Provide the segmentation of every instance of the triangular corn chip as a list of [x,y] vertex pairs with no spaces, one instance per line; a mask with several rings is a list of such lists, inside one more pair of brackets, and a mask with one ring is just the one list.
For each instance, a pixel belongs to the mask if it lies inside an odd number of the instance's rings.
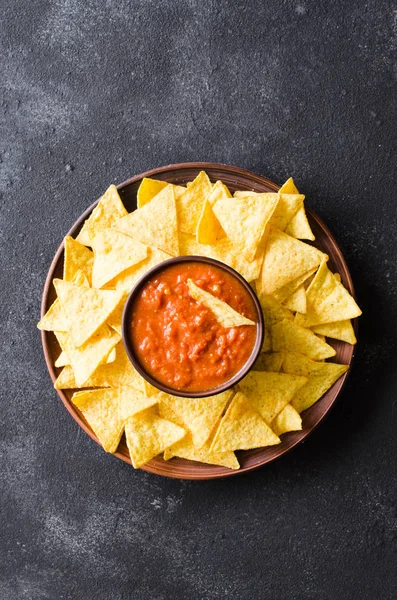
[[279,302],[283,303],[286,299],[290,297],[293,292],[302,285],[304,285],[306,291],[307,287],[306,283],[310,278],[316,271],[318,267],[316,266],[284,286],[278,289],[272,294]]
[[199,219],[196,235],[197,242],[204,244],[215,244],[226,235],[219,221],[214,213],[210,202],[206,200],[203,206],[202,212]]
[[298,390],[302,388],[307,382],[307,378],[287,374],[278,372],[257,372],[251,371],[238,385],[247,398],[265,421],[269,424],[293,398]]
[[208,292],[195,285],[191,279],[189,279],[188,283],[190,295],[198,302],[202,304],[212,312],[219,323],[226,328],[237,327],[247,325],[256,325],[255,322],[245,317],[236,311],[229,305],[225,302],[217,298]]
[[[146,204],[163,189],[169,184],[165,181],[157,180],[149,178],[143,178],[141,183],[138,189],[137,196],[137,207],[140,208]],[[174,194],[176,198],[182,195],[186,190],[184,186],[173,185]]]
[[72,282],[67,282],[56,278],[53,282],[63,309],[68,321],[68,330],[76,346],[80,346],[86,342],[105,322],[118,305],[122,297],[122,293],[108,290],[99,290],[78,285]]
[[128,214],[119,196],[116,186],[112,184],[106,191],[93,211],[90,216],[85,222],[82,229],[76,239],[82,244],[90,246],[92,240],[100,230],[112,227],[117,220]]
[[236,450],[241,449],[249,449],[266,446],[273,445],[280,443],[279,439],[265,422],[260,415],[253,407],[243,393],[238,392],[232,400],[215,434],[213,442],[210,451],[216,453]]
[[116,277],[109,285],[113,287],[118,291],[121,291],[125,293],[129,293],[133,287],[146,272],[158,264],[172,258],[172,256],[156,248],[148,248],[148,258],[137,265],[128,269]]
[[[37,326],[39,329],[49,331],[67,331],[69,326],[67,317],[58,298],[57,298],[40,321]],[[80,270],[74,275],[73,282],[81,286],[89,287],[89,283],[87,278],[83,272]]]
[[[176,200],[178,224],[179,230],[190,234],[195,235],[204,204],[212,190],[212,185],[206,173],[202,170],[187,188],[185,192]],[[165,247],[161,249],[168,251]]]
[[308,378],[308,383],[298,391],[291,403],[296,410],[300,413],[314,404],[317,400],[321,398],[324,394],[348,369],[348,365],[324,362],[316,362],[301,354],[286,352],[283,364],[283,371],[290,374],[302,376]]
[[93,253],[84,245],[75,240],[72,237],[68,236],[64,240],[64,258],[63,279],[67,281],[73,281],[78,271],[81,270],[88,279],[89,284],[91,284],[92,278],[92,271],[94,259]]
[[[55,363],[54,362],[55,367],[59,368],[65,366],[70,365],[70,362],[65,352],[62,351],[59,356]],[[109,354],[107,358],[106,363],[110,363],[115,361],[116,357],[116,351],[114,347],[111,352]]]
[[295,312],[306,313],[306,293],[304,285],[302,283],[282,304],[291,311]]
[[144,380],[131,363],[127,355],[122,342],[120,342],[115,349],[116,351],[116,357],[114,361],[110,363],[102,364],[97,368],[90,379],[96,386],[101,387],[123,387],[121,386],[133,387],[142,392],[144,391],[143,384]]
[[330,338],[340,340],[348,343],[353,345],[357,342],[353,326],[349,318],[345,320],[343,320],[316,326],[312,327],[312,331],[317,334],[320,334]]
[[295,323],[287,319],[275,324],[272,329],[272,345],[274,351],[287,350],[291,352],[298,352],[314,360],[322,360],[334,356],[337,352],[329,345],[320,339],[310,330],[299,326]]
[[155,396],[148,398],[134,388],[130,387],[121,387],[120,390],[118,408],[119,418],[123,423],[130,417],[154,405],[158,402],[158,397]]
[[271,426],[272,430],[279,436],[285,433],[292,431],[302,430],[302,420],[299,414],[296,410],[291,404],[287,404],[283,410],[278,414],[276,418],[272,421]]
[[221,198],[231,198],[232,195],[226,185],[222,181],[218,180],[212,187],[208,200],[212,206]]
[[260,295],[259,298],[262,309],[265,325],[265,335],[262,350],[264,352],[270,352],[272,348],[271,331],[274,324],[285,319],[293,320],[293,313],[283,306],[274,298],[268,295]]
[[148,410],[139,413],[129,418],[125,422],[125,430],[127,445],[129,450],[132,463],[135,468],[139,468],[163,451],[181,439],[186,434],[185,430],[167,420],[163,419],[156,414],[150,407]]
[[117,221],[114,228],[147,245],[155,247],[174,256],[178,256],[179,251],[178,244],[178,236],[176,210],[173,186],[168,185],[147,204]]
[[148,254],[148,247],[115,229],[107,229],[101,231],[93,238],[92,243],[95,258],[92,271],[92,281],[93,287],[101,288],[120,273],[146,259]]
[[215,453],[210,451],[211,440],[199,449],[193,444],[192,436],[188,433],[184,438],[164,451],[164,460],[168,460],[175,456],[186,459],[214,465],[223,466],[234,470],[239,469],[239,464],[234,452],[230,451]]
[[212,208],[222,227],[235,248],[236,252],[242,253],[246,256],[247,260],[253,260],[267,224],[276,208],[278,201],[277,195],[273,194],[274,198],[264,203],[261,197],[253,196],[248,196],[244,198],[226,198],[218,200]]
[[[68,357],[75,376],[76,385],[79,387],[83,386],[101,363],[105,360],[115,345],[120,341],[120,337],[118,333],[110,329],[107,325],[103,325],[86,343],[77,348],[73,343],[70,335],[65,332],[54,332],[59,344]],[[116,363],[110,363],[109,367]]]
[[265,192],[266,193],[258,193],[246,191],[239,191],[234,194],[234,198],[246,199],[255,197],[265,203],[274,203],[274,208],[269,222],[274,227],[283,231],[297,212],[303,205],[304,195],[296,194],[284,194],[279,192],[278,194]]
[[255,362],[252,369],[253,371],[257,371],[280,372],[284,358],[283,352],[271,352],[269,353],[264,353],[260,354],[258,358]]
[[115,309],[111,314],[107,320],[107,324],[114,329],[122,336],[122,319],[126,300],[128,295],[126,293],[122,293],[121,299],[119,303]]
[[117,450],[123,431],[123,422],[120,418],[118,412],[119,397],[123,390],[117,389],[103,389],[77,392],[72,397],[73,403],[77,406],[98,438],[105,451],[113,453]]
[[233,393],[230,389],[220,394],[204,398],[191,398],[177,397],[166,394],[160,394],[159,412],[160,416],[173,422],[187,430],[191,433],[194,445],[198,449],[204,445],[210,436],[213,430],[215,425],[220,418],[225,408]]
[[272,228],[269,234],[263,261],[261,276],[261,292],[265,294],[271,294],[293,280],[319,265],[321,261],[328,258],[326,255],[315,248],[290,236],[279,230]]
[[315,237],[312,231],[309,223],[307,218],[304,206],[301,206],[296,213],[289,222],[285,230],[287,234],[298,239],[301,239],[314,241]]
[[292,177],[291,177],[287,179],[287,181],[280,187],[279,192],[281,194],[299,194],[298,190],[295,185],[294,181]]
[[362,313],[354,299],[328,268],[324,261],[320,267],[315,277],[306,292],[307,304],[307,310],[305,315],[297,314],[295,318],[296,323],[304,327],[311,327],[322,324],[354,318],[361,315]]

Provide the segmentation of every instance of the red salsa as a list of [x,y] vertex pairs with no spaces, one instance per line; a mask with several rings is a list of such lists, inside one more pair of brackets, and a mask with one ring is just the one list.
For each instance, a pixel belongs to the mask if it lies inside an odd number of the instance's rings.
[[191,297],[187,283],[189,278],[199,287],[227,303],[235,310],[249,319],[256,321],[256,313],[254,303],[246,290],[232,275],[212,265],[191,262],[173,265],[160,272],[144,285],[137,297],[132,310],[131,335],[133,345],[138,359],[145,370],[157,381],[180,391],[205,391],[218,386],[231,379],[244,365],[251,355],[256,339],[256,327],[252,325],[225,328],[219,324],[211,311]]

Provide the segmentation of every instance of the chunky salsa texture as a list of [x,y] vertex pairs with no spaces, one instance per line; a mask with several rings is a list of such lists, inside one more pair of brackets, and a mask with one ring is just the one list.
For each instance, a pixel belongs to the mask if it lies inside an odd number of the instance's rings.
[[225,328],[219,324],[210,310],[195,300],[190,295],[187,281],[191,279],[195,284],[228,304],[235,310],[249,319],[256,321],[256,313],[252,299],[239,281],[227,272],[208,264],[192,262],[169,266],[149,280],[140,291],[133,306],[131,324],[131,337],[137,357],[144,369],[157,381],[180,391],[204,391],[214,388],[231,379],[244,365],[251,355],[256,339],[256,327],[252,325]]

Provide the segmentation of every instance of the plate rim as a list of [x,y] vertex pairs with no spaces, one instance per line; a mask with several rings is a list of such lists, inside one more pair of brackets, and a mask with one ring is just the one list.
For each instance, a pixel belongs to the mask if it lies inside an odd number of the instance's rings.
[[[324,421],[338,400],[350,374],[355,355],[356,346],[351,346],[350,356],[348,360],[349,370],[336,381],[330,389],[337,385],[334,398],[317,423],[305,430],[297,432],[298,436],[283,447],[277,446],[278,451],[276,456],[265,457],[256,464],[244,466],[237,470],[233,470],[214,466],[219,472],[210,473],[207,471],[202,474],[196,473],[190,475],[169,469],[165,472],[160,471],[149,463],[142,466],[140,470],[168,478],[183,480],[206,481],[239,475],[255,470],[280,458],[297,446],[305,441],[310,434]],[[281,186],[264,176],[250,170],[238,166],[221,163],[205,162],[185,162],[165,165],[148,170],[133,176],[116,185],[116,189],[120,190],[146,177],[150,177],[173,170],[210,169],[220,169],[230,173],[247,177],[267,186],[277,192]],[[339,259],[344,268],[350,293],[355,298],[354,284],[347,263],[339,246],[333,234],[318,214],[309,207],[305,207],[308,214],[322,228],[338,254]],[[64,250],[64,240],[62,240],[50,264],[45,281],[42,296],[40,313],[42,318],[48,309],[48,302],[51,286],[58,263]],[[86,434],[102,448],[99,440],[72,405],[63,390],[56,390],[63,404],[69,413]],[[48,335],[53,332],[41,331],[42,346],[48,372],[53,383],[57,378],[49,350]],[[88,217],[99,202],[100,196],[77,219],[64,237],[73,236],[76,231]],[[112,455],[130,465],[132,460],[124,454],[118,451]],[[353,319],[353,326],[357,335],[357,319]],[[291,437],[296,432],[290,432]],[[185,461],[194,463],[196,461]]]

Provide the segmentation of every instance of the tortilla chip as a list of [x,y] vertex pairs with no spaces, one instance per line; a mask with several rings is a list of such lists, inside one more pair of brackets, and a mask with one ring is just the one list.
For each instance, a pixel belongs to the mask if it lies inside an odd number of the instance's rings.
[[272,343],[271,334],[272,328],[276,323],[285,319],[293,320],[293,313],[279,303],[273,296],[261,295],[259,297],[265,323],[265,336],[262,348],[262,352],[270,352],[272,349]]
[[287,179],[287,181],[280,187],[279,192],[281,194],[299,194],[298,190],[295,185],[294,181],[292,177],[291,177]]
[[235,198],[246,199],[255,197],[264,203],[272,202],[275,206],[270,219],[270,224],[274,227],[283,231],[297,212],[303,205],[304,195],[299,194],[267,193],[258,193],[246,191],[239,191],[234,194]]
[[212,206],[221,198],[231,198],[232,196],[228,188],[222,181],[218,180],[212,187],[212,189],[209,195],[208,200]]
[[120,390],[118,408],[119,419],[124,423],[128,418],[158,403],[158,397],[155,396],[148,398],[134,388],[130,387],[121,387]]
[[362,313],[354,299],[328,268],[325,262],[323,262],[306,293],[307,301],[307,310],[305,315],[297,314],[295,318],[297,324],[306,327],[311,327],[328,323],[350,319],[361,315]]
[[145,411],[139,413],[129,418],[125,421],[125,428],[126,440],[132,463],[135,468],[139,468],[145,464],[153,458],[178,441],[186,434],[185,430],[167,420],[163,419],[156,414],[150,407]]
[[[82,387],[87,381],[101,363],[105,361],[110,352],[121,339],[118,333],[109,329],[107,325],[103,325],[86,343],[77,348],[73,343],[70,335],[65,332],[54,332],[59,344],[68,357],[74,374],[76,383],[78,387]],[[115,362],[105,366],[111,367]]]
[[302,284],[283,302],[284,306],[290,310],[295,312],[306,313],[306,293],[304,285]]
[[72,282],[68,282],[55,278],[53,282],[63,309],[66,315],[68,322],[68,331],[73,339],[73,343],[78,347],[85,343],[105,322],[118,305],[122,297],[122,293],[108,290],[99,290],[78,285]]
[[353,345],[356,344],[357,340],[355,334],[354,329],[350,320],[350,319],[343,320],[334,322],[315,326],[311,329],[314,333],[323,335],[330,338],[340,340]]
[[264,248],[259,247],[257,255],[253,261],[248,261],[243,254],[237,253],[231,241],[227,238],[220,240],[217,244],[211,245],[200,244],[191,235],[180,232],[179,235],[180,251],[180,255],[196,255],[207,256],[225,263],[233,268],[245,278],[248,283],[258,278],[263,260]]
[[261,292],[265,294],[271,294],[300,276],[319,265],[321,261],[328,258],[326,255],[315,248],[290,236],[279,230],[272,228],[269,234],[265,251],[261,275]]
[[112,227],[118,219],[122,218],[128,214],[119,196],[116,186],[112,184],[109,187],[101,198],[98,204],[94,209],[90,216],[85,222],[79,234],[76,238],[78,242],[87,246],[91,245],[92,240],[98,232],[104,229]]
[[210,202],[206,200],[203,206],[202,212],[199,219],[196,235],[197,242],[204,244],[214,244],[226,236],[226,234],[214,213]]
[[296,213],[289,222],[285,230],[287,234],[298,239],[302,239],[314,241],[315,237],[312,231],[309,223],[307,218],[304,206],[301,206]]
[[151,384],[146,380],[142,378],[144,394],[147,398],[149,398],[159,393],[159,389],[158,389]]
[[193,443],[192,436],[188,433],[184,438],[164,451],[164,460],[168,460],[175,456],[186,459],[214,465],[223,466],[234,470],[239,469],[240,466],[234,452],[230,451],[215,453],[210,451],[211,440],[199,449],[197,449]]
[[324,394],[348,369],[348,365],[343,365],[335,363],[321,362],[316,362],[301,354],[286,352],[283,364],[283,371],[290,374],[302,376],[308,378],[307,384],[300,389],[296,394],[291,403],[296,410],[300,413],[314,404],[317,400],[321,398]]
[[271,199],[265,202],[260,197],[254,196],[248,196],[244,198],[226,198],[218,200],[212,208],[223,229],[235,248],[236,253],[242,253],[246,256],[247,260],[253,260],[260,242],[265,232],[265,228],[277,206],[278,200],[277,195],[273,194]]
[[257,372],[251,371],[238,385],[247,398],[265,421],[268,425],[280,413],[287,404],[291,402],[295,395],[308,381],[306,377],[301,377],[278,372]]
[[297,288],[303,285],[306,291],[307,287],[306,282],[309,281],[311,276],[316,272],[318,267],[315,267],[293,280],[289,283],[275,291],[273,295],[279,302],[283,303],[286,299],[290,297]]
[[[65,366],[70,365],[70,362],[65,352],[62,351],[59,356],[57,360],[55,361],[54,366],[58,368]],[[110,363],[115,361],[116,357],[116,350],[114,347],[111,352],[109,354],[106,360],[106,363]]]
[[[184,192],[176,201],[179,230],[190,234],[195,235],[205,201],[207,200],[212,190],[212,185],[206,173],[202,170]],[[168,252],[167,248],[161,248]]]
[[160,416],[173,422],[187,430],[191,433],[193,443],[196,449],[200,448],[206,443],[212,432],[215,425],[219,420],[228,402],[232,396],[233,390],[229,390],[220,394],[203,398],[191,398],[177,397],[166,394],[160,394],[159,412]]
[[116,351],[116,357],[114,361],[110,363],[101,364],[92,375],[91,381],[99,387],[121,387],[123,386],[135,388],[143,393],[144,389],[143,384],[144,380],[131,363],[127,355],[122,342],[120,342],[115,349]]
[[173,256],[178,256],[179,252],[178,243],[177,217],[173,186],[168,184],[165,188],[144,206],[129,214],[115,223],[115,229],[146,245],[153,246]]
[[255,322],[243,316],[226,303],[199,287],[195,285],[191,279],[189,279],[188,283],[190,295],[198,302],[203,305],[211,311],[218,322],[225,328],[237,327],[245,325],[256,325]]
[[[57,298],[40,321],[37,326],[40,330],[53,331],[68,331],[68,321],[61,304],[58,298]],[[89,283],[87,278],[81,270],[74,275],[73,282],[81,286],[89,287]]]
[[94,260],[94,256],[92,251],[82,244],[75,240],[70,236],[66,236],[64,240],[64,258],[63,279],[67,281],[73,281],[74,278],[79,270],[82,271],[87,278],[89,285],[91,285],[92,275],[92,271]]
[[148,254],[148,247],[115,229],[106,229],[98,233],[92,241],[95,259],[93,264],[92,275],[92,279],[93,287],[100,288],[110,281],[120,273],[146,259]]
[[[137,196],[137,207],[140,208],[146,204],[163,189],[169,184],[165,181],[157,180],[149,178],[143,178],[141,183],[138,189]],[[184,186],[173,185],[174,194],[176,198],[182,195],[186,190]]]
[[113,453],[117,450],[123,431],[123,421],[119,418],[118,409],[119,397],[122,391],[117,389],[102,389],[100,390],[95,390],[76,392],[72,398],[73,403],[77,406],[98,438],[105,451]]
[[279,436],[285,433],[292,431],[302,430],[302,420],[299,414],[296,410],[291,404],[287,404],[283,410],[278,414],[276,418],[272,421],[271,426],[272,430]]
[[284,358],[283,352],[271,352],[269,353],[264,353],[260,354],[258,358],[255,362],[252,369],[253,371],[257,371],[280,372]]
[[122,320],[125,304],[127,298],[127,294],[123,293],[121,299],[119,303],[115,309],[111,314],[107,320],[107,324],[114,329],[122,336]]
[[279,439],[265,422],[256,410],[254,410],[251,404],[243,393],[238,392],[232,400],[215,434],[213,442],[209,452],[224,452],[242,449],[249,449],[273,445],[280,443]]
[[287,350],[291,352],[298,352],[314,360],[322,360],[334,356],[337,352],[329,345],[320,339],[311,331],[299,326],[295,323],[286,319],[274,325],[272,329],[272,345],[274,351]]
[[335,272],[334,275],[335,279],[339,282],[341,282],[341,277],[339,273]]
[[128,294],[141,277],[149,270],[158,264],[172,258],[172,256],[162,251],[155,248],[148,248],[148,258],[141,263],[130,268],[119,275],[109,284],[118,291]]

